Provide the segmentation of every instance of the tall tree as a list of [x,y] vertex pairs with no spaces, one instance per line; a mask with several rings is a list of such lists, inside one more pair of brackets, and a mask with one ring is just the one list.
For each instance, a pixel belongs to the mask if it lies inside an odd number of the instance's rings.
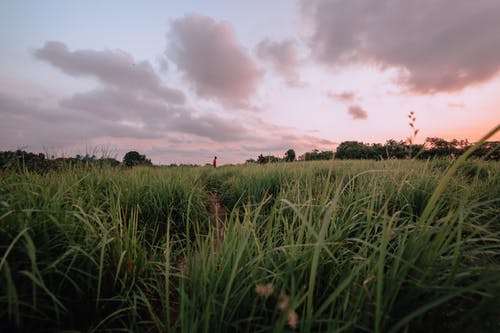
[[287,150],[284,157],[284,161],[289,162],[295,161],[296,157],[296,154],[294,150],[292,149],[288,149],[290,150]]

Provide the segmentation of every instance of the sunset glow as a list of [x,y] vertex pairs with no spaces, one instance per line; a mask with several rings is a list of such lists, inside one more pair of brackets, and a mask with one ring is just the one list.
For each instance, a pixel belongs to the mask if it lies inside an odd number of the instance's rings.
[[[127,151],[138,150],[156,164],[185,163],[206,164],[217,154],[219,164],[241,163],[262,153],[282,156],[289,147],[295,149],[298,155],[313,149],[332,150],[342,141],[384,142],[389,139],[404,140],[410,133],[406,115],[414,110],[419,133],[415,141],[420,144],[428,137],[475,141],[500,122],[500,1],[415,0],[397,2],[385,0],[251,1],[241,4],[229,1],[91,1],[77,2],[57,1],[43,2],[6,0],[0,4],[0,40],[3,46],[0,56],[0,150],[24,150],[69,155],[105,151],[121,159]],[[491,140],[500,140],[498,133]]]

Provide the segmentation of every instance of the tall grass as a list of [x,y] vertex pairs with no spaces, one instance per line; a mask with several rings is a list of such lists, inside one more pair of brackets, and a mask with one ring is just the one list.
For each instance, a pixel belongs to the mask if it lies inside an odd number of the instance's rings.
[[[498,316],[500,284],[500,164],[495,162],[467,161],[448,174],[450,164],[445,161],[332,161],[266,165],[233,166],[218,168],[140,168],[124,170],[102,168],[90,169],[78,168],[47,175],[5,173],[0,176],[0,326],[6,330],[160,331],[203,332],[336,331],[374,332],[480,330],[491,331],[499,328]],[[217,233],[212,232],[209,194],[218,193],[222,204],[227,208],[223,241],[215,248]],[[257,286],[266,286],[268,293],[260,296]]]

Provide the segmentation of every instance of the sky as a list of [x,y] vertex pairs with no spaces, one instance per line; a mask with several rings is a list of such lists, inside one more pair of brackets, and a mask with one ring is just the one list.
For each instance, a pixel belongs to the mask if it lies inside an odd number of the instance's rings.
[[[206,164],[216,155],[220,164],[241,163],[260,154],[282,156],[291,147],[298,155],[314,149],[333,150],[343,141],[353,140],[368,143],[383,143],[390,139],[405,140],[411,133],[407,115],[413,111],[416,117],[415,125],[420,131],[413,142],[422,143],[428,137],[477,141],[500,121],[500,0],[364,0],[140,1],[113,0],[105,1],[49,1],[3,0],[0,5],[0,150],[24,150],[62,156],[91,154],[111,156],[121,160],[126,152],[134,150],[144,154],[156,164]],[[500,140],[499,133],[490,140]]]

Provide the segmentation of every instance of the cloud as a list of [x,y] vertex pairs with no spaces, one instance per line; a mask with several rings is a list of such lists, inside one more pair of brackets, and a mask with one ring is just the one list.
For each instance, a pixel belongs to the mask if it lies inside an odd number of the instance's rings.
[[164,74],[168,73],[169,69],[169,65],[167,60],[163,57],[158,56],[156,60],[159,70],[159,72]]
[[49,41],[41,48],[36,50],[34,54],[38,59],[46,61],[61,70],[65,73],[74,77],[85,76],[95,77],[104,84],[111,87],[119,89],[140,92],[147,95],[156,97],[170,103],[180,104],[184,103],[185,99],[184,95],[181,91],[164,86],[152,66],[148,61],[136,62],[130,54],[120,50],[106,50],[102,51],[90,50],[83,50],[69,51],[67,46],[63,43],[55,41]]
[[202,115],[196,116],[189,113],[182,113],[180,116],[173,118],[169,127],[187,133],[209,138],[216,142],[232,142],[251,139],[253,136],[248,129],[241,125],[233,119],[228,119],[222,118],[214,114]]
[[331,92],[327,92],[327,96],[332,99],[340,102],[347,103],[351,103],[359,99],[358,95],[356,92],[352,91],[346,91],[339,93]]
[[256,136],[237,119],[228,119],[212,113],[197,114],[196,110],[185,107],[171,106],[148,100],[116,90],[97,89],[86,93],[80,93],[60,101],[59,106],[49,107],[42,107],[38,101],[28,98],[12,97],[0,91],[0,114],[2,118],[1,134],[0,138],[4,146],[16,144],[29,145],[66,145],[106,137],[136,139],[149,139],[180,138],[197,142],[207,139],[212,143],[239,142],[252,139]]
[[[70,114],[79,119],[79,126],[92,128],[91,132],[96,136],[162,138],[165,132],[192,135],[211,139],[216,142],[238,141],[251,136],[249,131],[237,121],[224,118],[214,114],[198,114],[198,110],[178,105],[185,100],[183,92],[165,87],[149,62],[138,63],[125,51],[110,51],[78,50],[71,53],[63,43],[55,42],[47,42],[44,47],[35,51],[35,56],[50,63],[69,75],[77,77],[82,76],[91,76],[97,78],[104,86],[87,92],[75,94],[59,101],[59,106],[48,112],[34,105],[27,105],[21,100],[11,99],[3,103],[9,103],[9,109],[26,111],[26,117],[33,119],[38,114],[44,114],[39,120],[58,118],[65,111],[64,116],[54,120],[59,123]],[[80,124],[82,117],[86,119],[85,125]]]
[[51,123],[58,123],[59,125],[72,122],[78,122],[82,120],[81,116],[72,112],[64,112],[53,107],[44,107],[39,99],[40,98],[22,98],[0,91],[0,114],[4,117],[11,116],[24,119],[26,118],[35,119],[42,122]]
[[292,148],[299,153],[314,149],[333,150],[335,142],[309,135],[298,135],[296,129],[271,124],[255,116],[237,114],[234,118],[226,118],[210,113],[201,113],[197,110],[183,106],[173,106],[163,102],[147,100],[138,94],[129,94],[117,89],[103,88],[77,94],[60,101],[58,105],[44,107],[38,99],[15,96],[0,91],[0,150],[10,150],[22,147],[30,151],[46,152],[46,146],[55,150],[58,156],[62,150],[67,155],[73,155],[85,149],[106,145],[115,152],[122,154],[130,150],[137,150],[153,159],[155,163],[203,163],[205,157],[209,163],[214,154],[221,158],[221,163],[240,163],[261,153],[282,156],[287,149]]
[[270,62],[273,66],[276,72],[280,74],[285,80],[288,86],[295,87],[301,87],[305,84],[301,82],[297,71],[299,63],[296,45],[295,41],[291,40],[285,40],[281,42],[272,41],[266,38],[257,44],[256,51],[257,56],[263,60]]
[[347,112],[352,118],[352,119],[356,120],[367,119],[368,115],[368,113],[361,107],[357,105],[352,105],[348,107]]
[[164,132],[185,133],[208,138],[214,141],[237,141],[251,136],[248,130],[237,121],[226,119],[214,114],[208,114],[196,115],[196,110],[186,107],[173,106],[157,101],[147,99],[137,95],[125,93],[119,90],[107,89],[97,89],[89,92],[76,94],[60,102],[60,106],[94,115],[98,118],[116,122],[120,121],[124,124],[129,124],[141,128],[146,132],[160,136]]
[[189,15],[176,20],[171,23],[166,54],[170,59],[183,73],[193,86],[197,95],[204,98],[216,100],[226,106],[231,107],[244,107],[248,105],[248,100],[256,91],[258,83],[262,76],[262,72],[258,69],[256,64],[250,57],[245,49],[238,41],[230,25],[225,22],[217,22],[209,17],[198,15]]
[[349,63],[374,64],[382,68],[393,67],[401,71],[400,83],[412,92],[423,94],[458,91],[470,85],[481,83],[493,78],[500,69],[500,21],[497,16],[500,11],[500,2],[496,0],[484,0],[471,2],[467,0],[418,0],[400,1],[384,0],[376,1],[354,0],[336,1],[326,0],[310,1],[302,0],[302,13],[312,21],[312,33],[309,37],[308,42],[315,59],[328,66],[339,66]]
[[169,110],[174,110],[175,108],[161,101],[141,97],[140,95],[132,94],[116,89],[104,88],[100,88],[84,93],[77,93],[69,98],[65,98],[60,101],[60,106],[67,108],[86,112],[93,115],[102,120],[106,119],[113,121],[124,120],[134,122],[140,121],[148,123],[152,123],[164,120],[167,115]]
[[[145,139],[158,138],[160,133],[142,130],[137,127],[126,124],[128,123],[100,117],[96,115],[69,108],[62,108],[57,106],[45,107],[36,99],[15,97],[0,92],[0,114],[2,118],[2,123],[0,140],[5,144],[35,145],[39,144],[48,145],[64,145],[80,143],[95,137],[109,136],[114,137],[126,137],[138,139]],[[13,124],[12,129],[9,124]]]

